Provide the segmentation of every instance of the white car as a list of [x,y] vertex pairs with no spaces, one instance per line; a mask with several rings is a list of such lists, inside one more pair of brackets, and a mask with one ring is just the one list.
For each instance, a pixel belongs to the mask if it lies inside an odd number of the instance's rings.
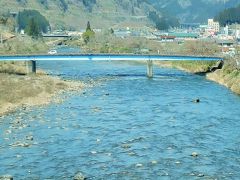
[[51,50],[47,53],[51,55],[57,54],[57,51],[55,50]]

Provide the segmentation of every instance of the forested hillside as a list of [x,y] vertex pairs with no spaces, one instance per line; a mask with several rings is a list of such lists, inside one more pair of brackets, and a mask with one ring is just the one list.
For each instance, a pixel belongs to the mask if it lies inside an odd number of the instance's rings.
[[33,9],[38,11],[48,19],[52,27],[57,29],[62,28],[74,29],[85,28],[88,20],[90,21],[94,28],[98,28],[107,27],[113,26],[121,24],[140,25],[145,25],[149,22],[147,18],[147,13],[151,7],[147,4],[143,3],[138,3],[138,0],[7,0],[0,0],[0,6],[4,8],[0,13],[5,13],[8,11],[13,12],[13,11],[17,12],[22,11],[25,9]]
[[240,1],[238,0],[145,0],[153,6],[159,11],[165,10],[169,12],[171,14],[177,16],[180,20],[182,22],[206,22],[207,18],[212,18],[221,11],[227,8],[234,7],[238,4],[240,3]]
[[239,0],[7,0],[0,0],[0,7],[3,7],[0,13],[9,12],[17,12],[22,11],[25,9],[37,10],[38,11],[49,20],[51,27],[57,29],[81,29],[86,27],[87,21],[90,21],[92,26],[95,28],[106,28],[118,26],[133,26],[154,25],[160,29],[164,29],[167,27],[176,26],[180,22],[206,22],[207,18],[211,18],[217,15],[218,13],[226,8],[232,7],[239,3]]
[[224,26],[228,24],[230,25],[231,24],[236,23],[240,24],[240,4],[235,8],[230,8],[226,9],[218,14],[219,15],[215,16],[215,20],[220,22],[221,25]]

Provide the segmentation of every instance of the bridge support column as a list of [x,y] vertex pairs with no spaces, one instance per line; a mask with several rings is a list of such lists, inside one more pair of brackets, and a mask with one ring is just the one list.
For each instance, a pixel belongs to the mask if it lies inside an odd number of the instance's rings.
[[26,61],[26,70],[27,74],[35,74],[36,72],[36,61],[34,60],[30,60],[32,61]]
[[153,78],[153,64],[152,60],[147,60],[147,77],[149,78]]

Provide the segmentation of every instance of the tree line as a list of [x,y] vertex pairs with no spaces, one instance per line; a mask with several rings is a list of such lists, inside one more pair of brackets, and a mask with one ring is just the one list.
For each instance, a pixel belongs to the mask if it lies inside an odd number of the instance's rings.
[[19,29],[24,29],[28,35],[32,36],[32,37],[36,38],[40,36],[42,32],[46,33],[49,30],[50,26],[49,21],[42,15],[37,11],[35,10],[25,10],[23,11],[18,13],[17,21]]
[[221,26],[224,26],[229,24],[230,26],[230,24],[239,23],[240,25],[240,3],[237,7],[233,8],[229,8],[224,10],[217,15],[216,16],[214,19],[219,22]]
[[168,30],[170,28],[177,27],[179,26],[179,22],[177,18],[166,13],[162,13],[161,17],[158,13],[157,13],[154,11],[150,11],[148,15],[148,17],[151,21],[155,23],[156,28],[160,30]]

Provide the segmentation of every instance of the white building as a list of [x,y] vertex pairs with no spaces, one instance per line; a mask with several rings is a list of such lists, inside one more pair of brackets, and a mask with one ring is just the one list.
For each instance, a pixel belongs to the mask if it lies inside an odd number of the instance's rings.
[[240,30],[236,30],[235,36],[237,37],[235,38],[240,38]]
[[21,29],[20,34],[20,35],[24,35],[25,33],[24,29]]
[[220,26],[219,22],[216,22],[212,19],[208,19],[208,27],[213,29],[215,32],[219,32],[220,30]]
[[225,28],[224,26],[224,33],[227,37],[229,34],[229,28],[227,24]]

